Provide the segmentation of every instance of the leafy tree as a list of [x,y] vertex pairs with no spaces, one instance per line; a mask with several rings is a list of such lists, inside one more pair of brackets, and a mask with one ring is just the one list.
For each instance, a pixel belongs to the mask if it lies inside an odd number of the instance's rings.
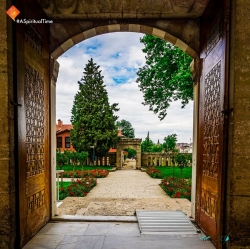
[[149,131],[147,135],[147,136],[143,142],[141,144],[141,151],[144,152],[152,152],[152,148],[154,144],[153,142],[149,137]]
[[135,150],[131,148],[127,148],[129,149],[125,149],[128,153],[127,159],[128,158],[134,158],[132,157],[136,156],[136,150]]
[[145,47],[142,51],[146,54],[146,65],[139,69],[137,73],[138,77],[136,81],[139,85],[140,91],[142,91],[144,98],[144,102],[141,104],[149,105],[149,110],[157,113],[160,120],[163,120],[167,114],[167,109],[172,101],[181,100],[182,108],[191,100],[193,99],[193,86],[190,65],[192,58],[181,50],[173,45],[159,38],[145,34],[139,41],[145,45]]
[[75,168],[78,163],[78,152],[73,151],[69,153],[70,160],[73,166],[73,176],[75,173]]
[[175,152],[176,150],[177,135],[175,134],[171,134],[171,135],[166,136],[168,137],[164,137],[164,140],[163,147],[165,151],[165,152],[169,152],[170,151]]
[[133,128],[131,123],[129,121],[122,119],[121,121],[117,121],[116,124],[117,127],[120,127],[118,126],[122,127],[122,131],[121,129],[122,135],[123,135],[128,138],[133,138],[135,137],[134,132],[134,128]]
[[68,160],[66,155],[65,153],[60,151],[61,150],[57,150],[56,153],[56,163],[59,167],[61,171],[63,169],[63,165],[64,166],[66,165]]
[[70,157],[71,151],[69,150],[65,150],[64,153],[67,159],[67,163],[65,164],[70,164]]
[[158,143],[154,144],[153,145],[151,148],[151,152],[162,152],[163,148],[163,145],[159,143],[159,141],[158,139]]
[[191,164],[192,166],[192,154],[187,154],[187,162]]
[[175,156],[175,161],[177,162],[179,169],[180,167],[181,173],[181,179],[182,177],[182,171],[185,166],[187,166],[187,156],[183,154],[177,153]]
[[118,139],[115,123],[118,117],[113,114],[119,110],[116,103],[111,105],[109,103],[108,94],[106,90],[101,72],[98,65],[94,63],[92,57],[86,65],[83,73],[83,77],[78,81],[79,89],[75,96],[72,111],[72,115],[71,120],[73,127],[70,133],[70,137],[73,147],[79,152],[87,151],[92,159],[93,148],[92,150],[89,146],[95,146],[95,155],[100,156],[106,154],[110,147],[114,146]]
[[[56,151],[56,165],[58,165],[61,171],[63,169],[63,165],[64,167],[67,163],[68,161],[67,155],[63,152],[60,151],[60,149]],[[63,176],[61,173],[61,182],[63,182]]]
[[77,160],[82,167],[82,178],[83,176],[83,169],[84,163],[85,163],[88,156],[88,153],[86,152],[78,152],[77,155]]

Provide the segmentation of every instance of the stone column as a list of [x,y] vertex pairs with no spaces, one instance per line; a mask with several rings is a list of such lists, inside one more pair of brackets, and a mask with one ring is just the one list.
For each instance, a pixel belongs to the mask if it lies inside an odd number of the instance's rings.
[[121,155],[122,151],[120,147],[117,146],[116,159],[116,167],[117,169],[121,169]]
[[152,154],[151,156],[150,154],[150,166],[154,165],[153,164]]
[[193,141],[192,168],[192,181],[191,200],[191,215],[194,219],[195,217],[195,211],[196,205],[195,207],[196,201],[195,203],[196,197],[196,179],[197,159],[197,142],[198,122],[198,108],[199,98],[198,100],[199,92],[199,85],[197,84],[195,85],[194,86],[194,99],[193,106],[194,104],[193,113]]
[[58,76],[59,68],[59,63],[56,61],[51,60],[51,63],[53,63],[53,71],[51,79],[50,90],[50,103],[51,101],[50,107],[50,111],[51,135],[51,188],[52,208],[52,216],[56,215],[57,213],[56,200],[56,84]]
[[165,154],[164,159],[164,166],[167,166],[167,158]]
[[159,166],[162,166],[162,156],[160,156],[159,162]]
[[137,149],[136,152],[137,150],[136,159],[136,169],[141,169],[141,148],[139,145]]
[[171,166],[172,166],[171,156],[169,156],[168,159],[168,165]]
[[249,248],[250,242],[249,230],[250,204],[250,162],[249,158],[250,152],[250,55],[250,23],[249,19],[250,7],[250,0],[242,0],[240,1],[231,1],[232,6],[231,11],[230,53],[229,84],[229,109],[233,110],[228,115],[229,120],[228,147],[227,170],[226,174],[227,178],[226,197],[226,226],[225,235],[230,232],[230,239],[227,243],[228,248],[237,249]]

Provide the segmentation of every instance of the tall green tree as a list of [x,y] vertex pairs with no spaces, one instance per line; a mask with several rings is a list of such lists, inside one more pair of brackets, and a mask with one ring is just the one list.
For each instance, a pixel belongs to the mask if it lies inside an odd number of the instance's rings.
[[154,145],[153,141],[151,140],[149,136],[149,132],[148,131],[147,137],[142,141],[141,146],[141,151],[144,152],[152,152],[152,149]]
[[170,134],[172,135],[168,135],[167,137],[164,137],[163,147],[165,151],[165,152],[169,152],[170,151],[174,152],[176,151],[177,135],[175,134]]
[[118,118],[115,114],[119,109],[117,107],[117,103],[110,105],[107,91],[105,87],[102,75],[98,65],[94,63],[92,57],[86,65],[84,69],[83,76],[79,82],[78,80],[79,89],[74,98],[71,120],[73,127],[70,133],[70,136],[73,147],[79,152],[88,152],[89,156],[92,158],[93,149],[89,146],[94,146],[95,155],[100,156],[104,155],[110,148],[116,144],[118,138],[115,124]]
[[120,126],[122,130],[121,129],[122,135],[123,135],[128,138],[133,138],[135,137],[134,132],[134,128],[133,128],[131,123],[129,121],[122,119],[121,121],[117,121],[116,124],[117,128],[118,127]]
[[141,50],[146,54],[146,65],[139,69],[137,73],[138,77],[136,81],[139,85],[140,90],[143,94],[144,100],[143,104],[149,106],[149,110],[157,114],[160,120],[163,120],[167,114],[167,110],[172,101],[181,100],[182,108],[191,100],[193,99],[193,83],[190,69],[190,65],[192,58],[181,50],[173,45],[159,38],[145,34],[139,41],[145,45],[145,48]]

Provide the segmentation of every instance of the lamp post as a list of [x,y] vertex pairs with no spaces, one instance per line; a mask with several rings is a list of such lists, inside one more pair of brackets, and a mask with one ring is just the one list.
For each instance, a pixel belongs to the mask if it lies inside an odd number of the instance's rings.
[[93,149],[92,157],[92,162],[94,167],[94,162],[95,154],[94,145],[89,147]]

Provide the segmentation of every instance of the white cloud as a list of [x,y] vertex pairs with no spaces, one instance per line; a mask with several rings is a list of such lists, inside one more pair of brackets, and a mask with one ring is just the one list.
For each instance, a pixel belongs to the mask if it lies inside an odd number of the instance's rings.
[[[181,102],[172,102],[167,115],[163,121],[159,120],[156,114],[148,110],[148,106],[142,105],[143,97],[136,82],[136,72],[138,68],[143,66],[145,62],[145,55],[141,50],[144,46],[138,41],[142,34],[134,33],[110,33],[103,35],[94,37],[78,44],[70,49],[58,59],[60,65],[57,86],[57,119],[61,119],[65,123],[70,123],[71,109],[73,104],[74,96],[78,90],[78,82],[81,78],[87,61],[92,57],[95,63],[100,65],[109,96],[110,103],[119,103],[120,110],[117,114],[120,119],[125,119],[130,121],[135,130],[135,136],[144,139],[149,131],[151,139],[156,143],[159,138],[161,143],[163,138],[176,132],[179,142],[189,142],[192,137],[193,115],[193,110],[192,103],[188,104],[185,109],[181,109]],[[116,81],[122,82],[118,85]]]

